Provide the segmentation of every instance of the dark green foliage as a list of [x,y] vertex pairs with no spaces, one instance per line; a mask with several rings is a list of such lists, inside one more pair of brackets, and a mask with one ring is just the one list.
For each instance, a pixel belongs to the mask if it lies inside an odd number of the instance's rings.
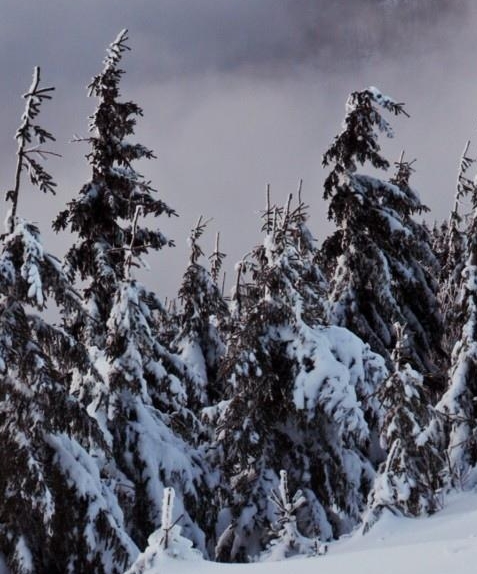
[[204,254],[198,242],[205,229],[207,222],[203,222],[201,216],[189,239],[191,252],[188,266],[182,280],[178,293],[181,306],[177,319],[178,323],[178,331],[172,344],[186,364],[192,388],[188,389],[189,402],[196,414],[204,407],[220,399],[224,391],[218,385],[217,376],[220,363],[225,350],[224,335],[227,329],[229,311],[226,303],[217,285],[217,281],[224,255],[219,251],[218,238],[215,251],[211,258],[212,263],[210,272],[200,263],[200,259]]
[[[131,143],[126,139],[133,134],[137,117],[142,115],[142,109],[132,101],[119,101],[119,83],[124,71],[118,67],[123,54],[127,49],[127,31],[123,30],[110,47],[103,71],[95,77],[90,85],[90,94],[99,100],[97,109],[91,118],[90,130],[94,134],[87,139],[92,149],[87,156],[92,171],[91,179],[80,191],[80,197],[71,201],[66,209],[55,220],[54,227],[56,231],[69,227],[71,231],[78,234],[80,241],[69,250],[66,259],[72,276],[77,275],[88,284],[83,294],[90,307],[90,314],[95,322],[91,328],[95,331],[94,338],[104,336],[103,328],[108,318],[117,284],[125,278],[125,247],[130,246],[133,233],[132,223],[138,206],[144,216],[174,215],[174,211],[161,200],[153,196],[155,190],[133,167],[134,160],[154,158],[153,153],[141,144]],[[159,249],[171,243],[158,229],[139,227],[134,234],[133,254],[139,256],[149,249]]]
[[437,263],[430,247],[430,238],[425,227],[416,222],[413,217],[427,210],[409,184],[412,165],[402,159],[396,164],[397,170],[389,182],[357,172],[358,166],[368,164],[371,168],[387,170],[390,164],[381,154],[377,132],[383,132],[389,137],[393,136],[390,126],[381,114],[380,107],[396,115],[405,114],[403,106],[382,95],[374,87],[360,92],[355,92],[349,97],[344,128],[324,155],[322,165],[331,167],[324,186],[324,197],[330,201],[329,216],[336,224],[337,230],[324,242],[322,260],[331,277],[331,290],[329,306],[329,319],[332,323],[346,327],[353,331],[390,362],[390,354],[395,341],[392,323],[398,320],[407,324],[409,335],[413,341],[412,365],[436,378],[438,372],[442,326],[436,296],[437,284],[434,278],[437,272]]

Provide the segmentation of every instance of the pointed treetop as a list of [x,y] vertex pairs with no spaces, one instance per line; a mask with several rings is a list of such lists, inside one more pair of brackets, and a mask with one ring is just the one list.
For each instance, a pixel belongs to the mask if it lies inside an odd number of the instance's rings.
[[471,141],[467,140],[460,161],[456,189],[454,207],[450,215],[447,230],[447,239],[449,251],[454,258],[453,264],[459,263],[460,253],[463,243],[462,232],[459,228],[462,221],[462,216],[459,209],[464,202],[469,200],[474,207],[477,203],[477,182],[466,174],[477,161],[477,159],[470,157],[469,152]]
[[458,207],[465,198],[469,196],[473,197],[477,189],[477,185],[476,181],[467,176],[468,170],[476,163],[477,159],[470,157],[469,152],[471,141],[467,141],[460,161],[457,181],[455,203],[455,207],[452,213],[451,217],[458,214]]
[[278,208],[275,204],[271,205],[271,188],[270,184],[267,184],[266,189],[266,204],[265,211],[262,212],[261,217],[264,221],[264,223],[262,226],[261,231],[267,234],[273,233],[275,230],[277,217],[281,212],[281,208]]
[[[374,168],[385,169],[389,168],[389,163],[380,153],[380,147],[378,143],[375,128],[391,139],[394,135],[390,124],[381,114],[379,108],[386,110],[397,116],[403,114],[409,118],[409,114],[405,111],[403,103],[399,103],[384,95],[373,86],[365,90],[351,93],[346,104],[346,115],[343,125],[343,129],[325,153],[322,160],[323,166],[335,164],[335,170],[340,165],[339,171],[348,170],[352,172],[356,171],[356,162],[362,165],[369,161]],[[331,195],[330,184],[325,182],[325,199]],[[336,177],[330,180],[335,182]]]
[[[125,43],[129,40],[127,29],[123,29],[107,49],[107,54],[103,62],[104,66],[102,72],[94,77],[88,87],[88,97],[95,95],[99,97],[103,97],[108,93],[114,98],[118,96],[118,84],[121,76],[125,70],[118,69],[118,65],[122,58],[123,52],[130,51],[130,47]],[[104,80],[108,77],[108,81]]]
[[222,266],[223,261],[226,256],[226,254],[220,251],[219,247],[220,237],[219,231],[216,235],[216,239],[214,252],[209,256],[211,275],[214,282],[217,283]]
[[476,159],[469,156],[468,153],[470,146],[471,142],[469,139],[466,143],[463,153],[461,157],[459,168],[457,188],[460,195],[472,190],[472,186],[469,188],[468,186],[473,182],[465,177],[465,175],[468,170],[476,161]]
[[409,185],[409,181],[411,176],[415,171],[413,167],[416,161],[415,159],[411,161],[405,161],[404,158],[405,153],[403,149],[402,151],[399,160],[393,163],[397,171],[391,181],[391,182],[396,184],[399,187],[405,187]]
[[197,263],[200,257],[204,255],[203,250],[197,242],[204,232],[211,219],[203,221],[203,216],[201,215],[198,220],[194,228],[192,229],[188,239],[188,241],[191,251],[189,262],[193,265]]
[[127,29],[122,29],[119,33],[115,40],[112,42],[107,50],[107,55],[104,61],[106,67],[114,67],[118,64],[122,57],[122,54],[126,51],[130,51],[131,48],[125,43],[129,40]]

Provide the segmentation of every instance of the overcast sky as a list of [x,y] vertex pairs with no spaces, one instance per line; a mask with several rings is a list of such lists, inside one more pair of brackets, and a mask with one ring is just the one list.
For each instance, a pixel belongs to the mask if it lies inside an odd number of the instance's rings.
[[145,116],[138,124],[137,139],[155,150],[158,160],[141,164],[139,169],[151,180],[163,198],[181,215],[177,220],[157,222],[178,245],[152,261],[153,270],[150,282],[163,296],[173,294],[187,260],[186,234],[201,213],[213,219],[202,246],[210,252],[215,232],[221,230],[224,250],[229,254],[229,267],[258,240],[258,211],[263,208],[266,183],[271,183],[274,201],[282,203],[303,177],[306,201],[311,205],[311,228],[320,239],[329,231],[322,195],[321,155],[340,128],[348,92],[374,85],[405,104],[412,118],[393,121],[397,138],[384,146],[392,161],[405,148],[408,158],[417,158],[414,185],[437,219],[446,217],[452,203],[458,160],[467,138],[476,139],[477,100],[476,9],[466,0],[73,0],[0,0],[0,121],[0,183],[3,190],[12,187],[15,157],[14,133],[24,105],[20,97],[30,83],[33,66],[40,65],[44,84],[57,86],[53,101],[44,107],[42,123],[58,137],[54,149],[64,156],[47,162],[59,185],[57,198],[44,198],[26,187],[20,200],[20,212],[41,222],[48,247],[61,254],[72,239],[64,234],[58,238],[48,231],[49,222],[89,177],[85,144],[67,142],[75,136],[87,136],[87,118],[96,104],[87,98],[85,86],[101,68],[106,47],[123,27],[129,29],[131,52],[125,55],[122,94],[143,106]]

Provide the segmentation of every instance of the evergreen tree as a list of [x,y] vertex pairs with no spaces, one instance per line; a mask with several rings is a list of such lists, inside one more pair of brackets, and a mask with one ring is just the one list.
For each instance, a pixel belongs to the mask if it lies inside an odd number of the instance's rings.
[[[241,278],[235,298],[235,320],[221,374],[226,384],[226,401],[219,404],[216,410],[218,436],[214,446],[221,454],[221,469],[230,489],[219,493],[223,499],[218,525],[219,537],[216,551],[218,559],[240,561],[259,554],[268,544],[274,509],[269,499],[271,489],[278,486],[280,470],[286,470],[292,485],[301,485],[308,504],[298,512],[297,523],[304,536],[328,539],[350,529],[359,519],[374,472],[365,453],[370,431],[364,417],[366,397],[372,394],[377,379],[384,374],[383,364],[348,331],[334,327],[326,329],[317,325],[316,309],[320,307],[320,295],[316,290],[316,278],[321,275],[314,267],[313,261],[300,252],[300,237],[296,232],[296,217],[301,221],[305,216],[302,204],[292,211],[289,202],[284,209],[271,208],[265,213],[264,240],[240,266]],[[311,327],[304,319],[316,321]]]
[[174,486],[184,515],[185,527],[194,541],[204,550],[204,535],[197,523],[208,510],[199,507],[199,487],[203,486],[203,474],[199,455],[195,447],[200,426],[188,407],[191,382],[187,380],[187,368],[181,359],[164,346],[158,338],[159,320],[166,312],[159,298],[133,276],[132,267],[141,265],[142,257],[151,249],[158,250],[170,243],[159,229],[146,227],[145,217],[175,213],[162,200],[155,198],[153,187],[132,167],[135,160],[153,158],[152,152],[140,144],[129,142],[128,137],[133,135],[136,118],[142,115],[141,108],[131,101],[120,102],[119,84],[124,71],[118,67],[127,46],[127,31],[123,30],[109,48],[103,71],[93,79],[89,92],[100,100],[89,127],[93,134],[88,140],[92,148],[88,156],[92,169],[92,179],[80,190],[80,198],[72,200],[55,221],[56,231],[69,226],[80,238],[65,256],[70,273],[86,282],[84,294],[90,310],[87,322],[77,316],[70,318],[69,328],[89,349],[99,377],[76,380],[75,389],[90,412],[100,423],[106,441],[114,456],[116,468],[110,470],[122,494],[121,501],[129,532],[140,547],[145,546],[148,535],[160,525],[162,495],[165,487]]
[[[462,238],[460,233],[455,232],[455,254],[459,253],[463,244],[465,244],[463,269],[459,259],[448,257],[455,265],[455,270],[450,269],[448,287],[450,295],[454,289],[455,297],[455,305],[451,313],[451,328],[456,330],[459,335],[452,352],[448,389],[436,407],[447,417],[449,438],[448,455],[450,479],[455,484],[465,485],[467,480],[471,486],[475,481],[475,473],[471,471],[475,468],[477,461],[476,422],[477,418],[476,402],[477,390],[476,379],[477,354],[477,186],[468,179],[465,192],[469,194],[472,211]],[[458,290],[454,286],[458,280]]]
[[463,220],[460,209],[476,191],[476,184],[469,176],[468,172],[476,160],[469,156],[470,140],[466,145],[460,162],[454,208],[451,213],[448,222],[443,223],[441,233],[441,244],[440,248],[441,266],[440,282],[441,286],[439,299],[445,326],[444,341],[445,348],[450,357],[454,347],[460,336],[459,298],[459,293],[462,281],[462,275],[466,262],[466,245],[467,239],[465,229],[462,229]]
[[[124,72],[119,65],[125,51],[129,50],[127,43],[127,30],[123,30],[109,47],[102,72],[94,77],[89,87],[89,95],[97,97],[99,101],[96,111],[91,117],[90,130],[93,134],[86,140],[92,148],[87,157],[92,169],[92,178],[80,190],[80,198],[71,200],[66,210],[60,213],[53,226],[56,231],[70,227],[71,231],[78,234],[79,240],[67,253],[66,261],[72,277],[77,275],[88,284],[83,294],[89,305],[90,321],[85,325],[80,320],[74,326],[77,331],[88,331],[83,337],[100,347],[104,345],[105,330],[118,284],[124,279],[126,249],[131,244],[133,218],[139,206],[143,216],[173,215],[174,211],[154,195],[155,190],[133,167],[133,162],[142,158],[150,159],[154,157],[153,152],[140,144],[129,142],[127,138],[133,135],[137,117],[143,116],[141,108],[132,101],[120,101],[119,83]],[[134,252],[138,256],[150,249],[159,249],[171,243],[160,230],[141,227],[135,230]]]
[[407,516],[418,516],[424,514],[431,514],[439,508],[439,491],[442,485],[441,474],[444,462],[441,452],[441,425],[423,383],[423,377],[409,366],[408,360],[411,350],[403,327],[397,325],[398,338],[395,351],[393,352],[394,370],[386,382],[378,391],[378,398],[382,403],[384,412],[381,430],[381,445],[387,453],[386,461],[382,463],[370,496],[368,515],[365,519],[364,533],[368,530],[379,517],[384,508],[400,512]]
[[[204,487],[202,463],[194,447],[200,428],[199,422],[187,408],[188,398],[184,383],[168,369],[176,359],[155,337],[154,311],[161,307],[157,297],[133,277],[130,268],[132,260],[126,258],[125,280],[119,284],[107,324],[106,353],[108,361],[104,368],[105,389],[101,389],[94,404],[96,415],[107,420],[107,432],[117,464],[136,488],[130,524],[134,538],[144,544],[148,535],[160,525],[162,494],[166,486],[172,486],[181,494],[178,503],[184,516],[184,524],[192,539],[204,549],[204,535],[196,522],[207,509],[201,510],[199,506],[199,490]],[[135,235],[133,231],[130,256],[134,251]],[[193,517],[188,513],[193,510]]]
[[18,144],[15,188],[6,195],[13,202],[7,221],[7,232],[1,237],[0,252],[0,443],[4,457],[0,472],[0,549],[12,574],[62,574],[66,572],[91,572],[97,574],[120,574],[137,555],[137,548],[124,531],[123,517],[113,493],[101,477],[96,464],[96,458],[108,460],[99,428],[68,390],[68,380],[75,365],[88,363],[81,346],[61,329],[46,322],[37,312],[43,311],[50,297],[62,311],[81,311],[81,302],[61,269],[60,261],[44,250],[38,228],[17,216],[22,174],[28,170],[31,183],[43,191],[54,191],[55,183],[50,175],[33,155],[45,156],[44,143],[53,140],[53,136],[36,123],[41,104],[51,97],[51,88],[40,88],[40,70],[36,68],[30,90],[25,94],[26,106],[16,137]]
[[211,273],[198,262],[204,254],[198,242],[204,231],[207,223],[200,217],[196,226],[191,232],[189,240],[191,250],[189,264],[183,277],[179,292],[179,298],[182,306],[179,316],[180,327],[173,345],[188,367],[189,376],[193,379],[194,387],[189,394],[195,401],[195,411],[199,412],[201,408],[220,399],[222,393],[217,384],[217,374],[220,362],[225,351],[225,346],[222,334],[227,323],[228,307],[217,285],[218,277],[224,255],[219,251],[218,237],[215,252],[211,257],[212,265]]
[[396,171],[390,181],[403,195],[391,195],[387,197],[388,206],[399,216],[404,230],[401,234],[395,233],[392,254],[389,258],[393,279],[401,312],[406,321],[407,337],[413,340],[409,360],[413,365],[421,365],[433,387],[443,388],[447,356],[442,347],[443,323],[438,300],[439,284],[436,279],[441,268],[432,248],[432,238],[426,225],[415,220],[414,215],[430,211],[421,202],[418,195],[410,186],[410,178],[414,170],[411,163],[404,161],[404,153],[399,161],[395,163]]
[[392,326],[395,320],[408,324],[413,350],[411,364],[422,372],[435,374],[437,370],[434,358],[434,349],[439,351],[442,328],[436,297],[437,286],[432,274],[436,272],[436,264],[430,248],[430,240],[424,227],[415,222],[412,216],[426,210],[415,193],[409,186],[409,177],[412,170],[411,164],[401,160],[397,165],[397,174],[388,182],[358,172],[358,166],[367,164],[376,170],[387,170],[390,164],[381,154],[377,131],[392,137],[391,127],[381,113],[381,108],[395,115],[406,114],[403,105],[383,95],[375,88],[350,94],[343,130],[335,139],[323,157],[323,165],[332,167],[326,179],[324,197],[330,201],[329,217],[336,224],[337,230],[324,244],[322,257],[331,273],[331,291],[328,314],[330,322],[350,329],[386,358],[390,365],[390,355],[395,339]]

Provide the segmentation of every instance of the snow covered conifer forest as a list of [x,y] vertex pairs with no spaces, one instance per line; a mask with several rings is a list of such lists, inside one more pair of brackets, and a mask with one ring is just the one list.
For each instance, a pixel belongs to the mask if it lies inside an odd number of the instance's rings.
[[[201,557],[218,562],[266,561],[325,554],[329,543],[360,528],[365,536],[388,514],[419,518],[442,511],[448,493],[477,486],[477,190],[471,144],[466,144],[457,174],[456,201],[447,221],[430,228],[421,216],[427,211],[412,183],[414,163],[404,154],[394,163],[382,153],[382,139],[392,137],[394,116],[407,116],[406,106],[372,87],[348,95],[342,127],[322,157],[326,178],[323,192],[335,230],[320,244],[313,238],[313,224],[300,186],[278,204],[269,191],[257,227],[262,231],[259,245],[242,245],[247,255],[236,264],[232,293],[224,291],[220,237],[209,257],[205,250],[206,214],[201,214],[189,237],[190,253],[176,299],[169,302],[142,282],[149,252],[172,249],[173,243],[161,230],[161,221],[177,214],[135,167],[137,160],[154,160],[154,153],[135,140],[134,130],[143,110],[120,92],[130,40],[124,29],[108,48],[103,68],[92,80],[88,92],[97,102],[86,139],[90,177],[60,213],[52,213],[53,228],[69,247],[63,260],[45,250],[38,225],[22,217],[22,189],[30,184],[47,197],[59,191],[44,159],[58,154],[53,135],[43,127],[41,112],[54,96],[36,67],[16,134],[17,152],[12,161],[12,188],[5,193],[10,208],[0,240],[0,467],[0,570],[8,574],[144,574],[157,566],[161,556]],[[52,321],[48,304],[59,311]]]

